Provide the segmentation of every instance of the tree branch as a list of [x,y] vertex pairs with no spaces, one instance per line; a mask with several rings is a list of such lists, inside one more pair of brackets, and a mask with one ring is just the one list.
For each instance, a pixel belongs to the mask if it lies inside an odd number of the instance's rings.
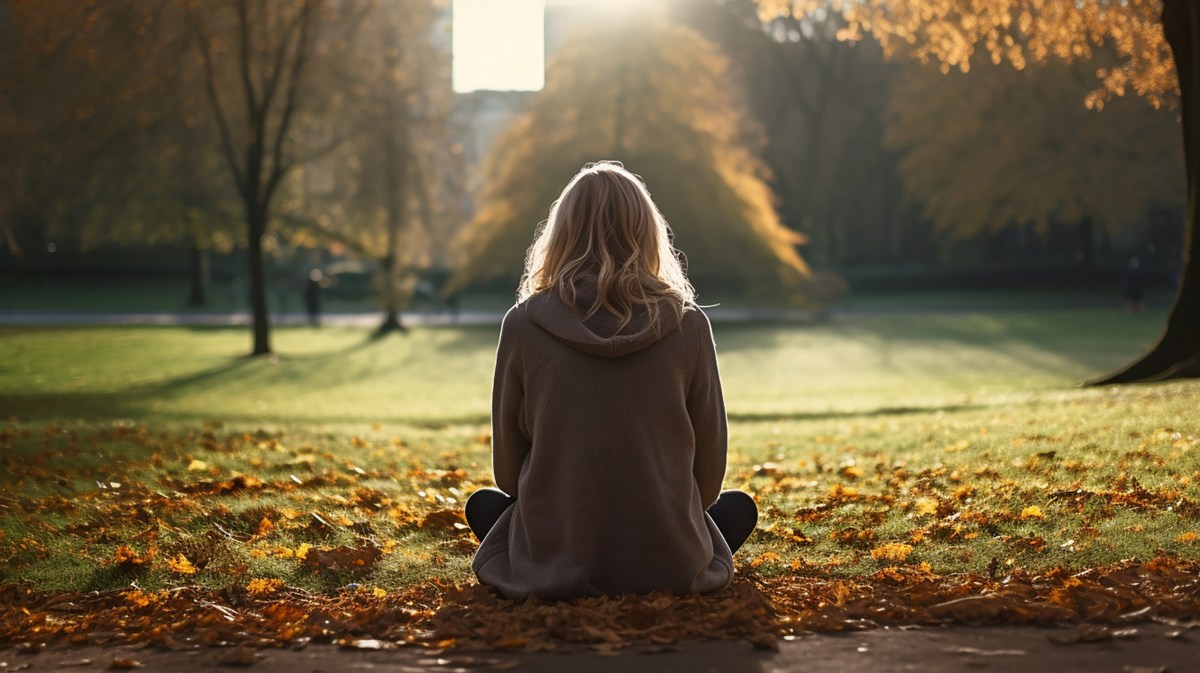
[[204,66],[204,74],[205,90],[218,125],[224,153],[239,191],[247,199],[249,186],[244,172],[238,163],[228,119],[221,104],[216,85],[216,77],[211,53],[209,49],[207,38],[200,27],[200,21],[193,11],[188,10],[189,19],[188,24],[192,31],[194,40],[201,53]]
[[293,37],[297,34],[297,29],[304,30],[299,26],[304,16],[303,12],[297,12],[284,31],[280,34],[278,47],[276,50],[271,71],[271,75],[267,82],[263,95],[262,106],[264,110],[270,110],[282,74],[284,70],[284,61]]
[[265,189],[265,202],[269,203],[277,186],[290,166],[284,164],[283,149],[289,128],[296,109],[300,78],[312,50],[318,23],[314,21],[314,14],[321,0],[305,0],[300,12],[299,32],[288,78],[286,89],[284,107],[277,126],[272,149],[272,166]]
[[365,258],[375,260],[380,259],[378,250],[365,245],[344,233],[328,227],[320,223],[317,219],[293,213],[283,213],[278,216],[280,220],[286,227],[307,229],[315,232],[321,237],[329,241],[340,243],[357,254]]
[[239,27],[239,52],[240,70],[248,117],[253,123],[256,112],[259,108],[258,96],[252,81],[251,64],[251,48],[250,24],[248,13],[247,0],[238,0],[237,11]]

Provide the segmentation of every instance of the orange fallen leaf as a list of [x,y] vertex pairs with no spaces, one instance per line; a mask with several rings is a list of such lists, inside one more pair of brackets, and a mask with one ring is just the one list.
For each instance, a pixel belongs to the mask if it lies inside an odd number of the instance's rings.
[[269,517],[264,516],[261,520],[257,528],[256,537],[260,537],[260,538],[268,536],[273,530],[275,526]]
[[267,595],[276,593],[284,584],[279,580],[271,578],[255,578],[248,583],[246,588],[248,593],[255,595]]
[[781,556],[774,552],[765,552],[765,553],[755,558],[750,563],[751,568],[757,568],[767,563],[779,561]]
[[189,575],[196,574],[198,570],[187,557],[180,553],[174,558],[167,560],[167,565],[170,570],[177,573]]
[[887,561],[902,562],[906,560],[913,550],[913,546],[902,543],[886,543],[876,547],[871,550],[871,555],[874,560],[879,561]]

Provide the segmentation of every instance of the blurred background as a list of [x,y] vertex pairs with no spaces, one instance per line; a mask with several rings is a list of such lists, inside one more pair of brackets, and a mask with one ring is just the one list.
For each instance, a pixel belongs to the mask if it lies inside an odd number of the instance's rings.
[[426,315],[493,317],[511,303],[526,246],[566,180],[587,161],[616,158],[644,178],[673,228],[703,302],[727,308],[823,317],[832,311],[1048,305],[1122,308],[1131,283],[1142,284],[1150,308],[1167,306],[1181,274],[1185,192],[1177,110],[1132,95],[1113,98],[1101,110],[1087,103],[1099,70],[1118,58],[1101,47],[1088,59],[1013,67],[980,54],[965,73],[910,58],[889,58],[871,37],[846,42],[842,15],[764,16],[754,0],[587,2],[580,0],[338,0],[285,3],[109,0],[105,3],[0,1],[0,169],[6,186],[0,199],[0,312],[7,315],[93,312],[241,316],[304,324],[316,313],[349,313],[389,330]]

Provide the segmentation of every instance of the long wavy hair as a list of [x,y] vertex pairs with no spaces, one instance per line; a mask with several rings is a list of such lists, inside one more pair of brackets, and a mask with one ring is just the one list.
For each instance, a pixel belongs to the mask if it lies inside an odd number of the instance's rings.
[[518,291],[518,302],[545,291],[556,290],[564,304],[573,305],[583,278],[595,278],[596,300],[584,316],[585,320],[603,309],[620,318],[618,332],[632,322],[640,306],[645,308],[650,319],[647,328],[658,325],[661,311],[670,309],[678,317],[695,302],[695,291],[686,276],[680,253],[673,248],[670,229],[642,180],[615,161],[588,163],[574,176],[551,207],[548,220],[543,223],[527,253],[524,272]]

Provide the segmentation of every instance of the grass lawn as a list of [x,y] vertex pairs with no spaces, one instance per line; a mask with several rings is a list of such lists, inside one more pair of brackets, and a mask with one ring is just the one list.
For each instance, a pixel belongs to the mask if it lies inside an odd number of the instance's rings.
[[[377,342],[355,328],[277,329],[278,358],[248,359],[249,334],[243,329],[89,327],[0,329],[0,583],[27,580],[44,589],[158,588],[197,584],[216,588],[272,580],[320,591],[347,584],[395,590],[429,580],[466,581],[475,544],[456,514],[467,493],[490,482],[487,426],[495,328],[419,329]],[[746,488],[760,496],[761,525],[738,558],[762,577],[807,573],[854,577],[894,565],[941,574],[1022,568],[1091,567],[1159,552],[1200,555],[1200,382],[1080,389],[1079,382],[1121,364],[1147,346],[1163,323],[1162,313],[1131,317],[1114,311],[1064,310],[982,314],[858,316],[819,326],[756,324],[717,326],[717,337],[732,429],[727,487]]]

